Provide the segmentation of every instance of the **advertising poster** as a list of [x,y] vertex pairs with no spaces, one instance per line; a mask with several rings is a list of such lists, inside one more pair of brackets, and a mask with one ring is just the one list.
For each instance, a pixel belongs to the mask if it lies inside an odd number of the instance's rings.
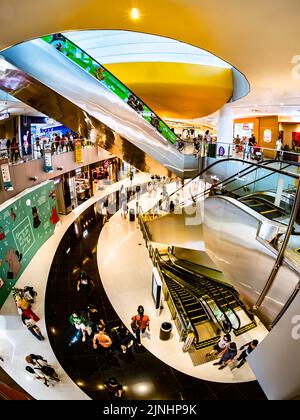
[[4,190],[9,191],[13,191],[13,185],[11,179],[9,167],[8,159],[2,159],[4,160],[0,160],[0,166],[2,185]]
[[75,162],[78,163],[83,163],[82,150],[82,145],[80,140],[76,140],[74,145],[75,157]]
[[0,308],[1,308],[18,279],[33,257],[43,244],[54,233],[55,225],[59,221],[55,196],[55,187],[53,181],[49,181],[40,186],[30,190],[25,194],[23,193],[16,197],[7,207],[4,203],[0,208],[0,282],[2,286],[0,288]]
[[20,136],[21,142],[22,152],[23,156],[27,156],[32,154],[32,137],[30,121],[30,117],[25,116],[21,116],[20,119],[21,138]]
[[49,173],[53,172],[52,157],[51,145],[45,145],[44,150],[44,171],[48,173]]

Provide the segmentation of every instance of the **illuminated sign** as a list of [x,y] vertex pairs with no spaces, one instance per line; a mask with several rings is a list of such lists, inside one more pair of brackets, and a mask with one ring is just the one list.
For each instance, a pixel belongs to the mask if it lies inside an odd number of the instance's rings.
[[1,113],[0,116],[0,121],[5,120],[10,118],[10,113],[8,112],[4,113]]
[[265,129],[264,132],[263,139],[264,137],[264,142],[270,143],[272,139],[272,133],[270,129]]

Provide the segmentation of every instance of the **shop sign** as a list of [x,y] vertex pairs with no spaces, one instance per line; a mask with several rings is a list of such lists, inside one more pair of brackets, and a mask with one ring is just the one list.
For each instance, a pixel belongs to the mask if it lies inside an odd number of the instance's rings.
[[272,138],[272,131],[269,129],[265,129],[264,132],[263,139],[264,137],[264,142],[269,143],[271,142]]
[[76,140],[75,143],[75,162],[78,163],[83,163],[82,152],[82,145],[80,140]]
[[44,170],[45,172],[49,173],[53,172],[52,155],[51,148],[51,145],[49,148],[45,148],[44,151]]
[[8,112],[4,112],[6,113],[0,113],[0,121],[2,121],[10,118],[10,113]]
[[8,160],[7,159],[3,159],[5,160],[0,161],[1,174],[3,186],[4,190],[9,191],[13,191],[13,185],[11,179],[10,173]]

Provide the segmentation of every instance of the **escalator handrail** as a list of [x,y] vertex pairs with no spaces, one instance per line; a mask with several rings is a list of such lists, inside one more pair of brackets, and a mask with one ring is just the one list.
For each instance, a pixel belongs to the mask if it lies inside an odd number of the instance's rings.
[[[274,174],[268,174],[262,177],[257,180],[252,181],[247,184],[244,185],[234,189],[235,190],[231,190],[230,193],[232,193],[244,187],[246,187],[254,183],[262,180],[265,179],[270,176]],[[289,166],[291,165],[287,165],[284,169],[285,169]],[[268,170],[271,168],[267,168]],[[232,182],[234,181],[231,181],[228,183]]]
[[[237,173],[240,173],[245,170],[249,169],[249,167],[250,166],[254,166],[258,167],[263,168],[267,165],[278,161],[274,160],[270,160],[259,163],[245,161],[241,159],[235,158],[227,158],[214,162],[201,171],[191,179],[183,186],[174,191],[170,196],[170,198],[176,194],[191,183],[197,178],[209,170],[213,167],[224,162],[232,161],[237,162],[241,162],[245,164],[250,165],[246,168],[241,171],[238,171],[236,174],[232,175],[223,181],[221,182],[225,182],[229,179],[236,176]],[[300,173],[299,175],[286,173],[285,175],[290,176],[296,179],[300,179]],[[267,168],[275,172],[282,173],[281,170],[280,170],[273,168]]]
[[[184,305],[181,298],[178,294],[176,290],[173,290],[177,297],[180,302],[181,308],[182,306],[182,310],[185,314],[186,319],[187,318],[190,325],[196,338],[196,341],[199,342],[199,335],[194,325],[194,324],[190,318],[190,317],[184,308]],[[162,275],[167,287],[169,290],[170,296],[172,300],[175,307],[176,309],[176,305],[174,301],[170,291],[170,287],[168,286],[167,282],[164,278],[164,276],[171,277],[166,274],[164,274],[161,270],[161,275]],[[179,311],[177,311],[180,316],[181,320],[182,318],[182,313],[181,315]],[[172,281],[174,281],[173,278]],[[185,322],[184,322],[185,324],[187,323]],[[187,326],[186,329],[188,329]]]
[[[203,306],[202,299],[205,303],[210,309],[216,321],[220,327],[223,332],[224,330],[223,324],[222,326],[219,321],[215,315],[208,302],[202,296],[201,298],[195,294],[193,290],[191,290],[188,284],[185,284],[185,287],[183,287],[183,284],[174,278],[167,274],[172,280],[173,281],[181,287],[188,291],[194,298],[196,301],[200,303],[203,308],[209,319],[211,318],[211,314],[208,314],[206,308]],[[218,305],[217,306],[218,308],[223,315],[230,326],[232,327],[231,323],[226,314],[225,315],[221,309],[220,309]],[[199,342],[199,336],[197,332],[197,342]],[[196,329],[193,324],[192,321],[190,321],[194,328],[196,331]],[[178,296],[179,300],[181,301],[180,297]],[[185,283],[184,281],[181,282]]]
[[[179,204],[183,206],[190,202],[191,199],[194,202],[201,197],[203,197],[210,192],[211,189],[214,188],[218,187],[220,185],[225,186],[234,181],[238,173],[239,175],[242,174],[246,171],[249,170],[248,174],[247,175],[257,170],[257,168],[264,168],[265,170],[265,166],[270,163],[274,163],[276,161],[267,161],[267,162],[260,164],[256,164],[253,162],[249,162],[249,165],[253,165],[256,167],[254,168],[250,168],[248,167],[232,175],[223,181],[222,180],[218,182],[213,186],[210,187],[205,190],[194,196],[191,193],[191,198],[184,201]],[[281,170],[278,170],[274,168],[267,168],[267,169],[281,174],[286,176],[290,176],[296,179],[299,179],[300,175],[298,176],[294,174],[286,173]],[[208,167],[207,167],[205,171],[207,170],[217,162],[214,162],[213,164]],[[273,173],[271,173],[266,176],[270,176],[274,174]],[[198,177],[196,176],[191,181],[195,180]],[[231,160],[232,159],[225,159],[227,160]],[[239,187],[238,189],[242,188],[243,187]],[[290,166],[292,165],[288,165],[286,167]],[[198,176],[202,175],[200,173]],[[234,159],[232,160],[237,160],[238,159]],[[187,184],[185,186],[189,184],[187,182]],[[185,187],[180,187],[183,188]]]
[[[238,320],[239,326],[238,328],[234,328],[232,329],[237,330],[240,328],[241,322],[239,317],[234,309],[228,301],[227,297],[224,295],[224,291],[220,288],[224,286],[217,282],[216,283],[212,278],[212,283],[216,284],[217,283],[217,290],[221,293],[223,298],[226,302],[228,307],[233,313],[236,319]],[[196,273],[192,272],[189,270],[179,266],[172,263],[172,264],[176,266],[174,267],[187,272],[191,274],[192,276],[200,278]],[[231,292],[234,298],[244,311],[244,306],[241,302],[237,295],[230,290],[226,289]],[[212,299],[215,300],[214,295],[210,290],[208,290],[206,286],[202,287],[207,291],[207,295]],[[224,315],[227,319],[227,316],[217,302],[215,302],[219,309]],[[183,280],[185,284],[189,287],[193,287],[186,282]],[[203,278],[207,278],[204,276],[200,277]]]
[[[206,291],[206,295],[215,302],[215,304],[224,317],[227,322],[232,326],[232,324],[227,315],[224,311],[215,300],[210,291],[205,286],[203,287]],[[181,279],[181,285],[175,278],[174,281],[175,281],[182,286],[184,283],[185,288],[193,295],[193,297],[197,299],[198,297],[195,293],[195,292],[192,286],[188,283],[185,280]],[[202,296],[201,297],[207,304],[210,308],[210,306],[206,299]],[[241,324],[239,318],[235,313],[234,311],[233,311],[235,315],[239,322],[239,326]],[[218,320],[219,326],[220,324],[222,331],[223,329],[224,328],[222,327]],[[168,267],[166,267],[165,270],[168,270]],[[231,305],[230,308],[232,310]],[[175,274],[173,273],[172,273],[173,275]]]

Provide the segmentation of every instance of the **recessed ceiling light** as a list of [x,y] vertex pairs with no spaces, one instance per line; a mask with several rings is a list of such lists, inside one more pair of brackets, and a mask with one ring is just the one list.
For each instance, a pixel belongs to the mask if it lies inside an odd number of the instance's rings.
[[132,8],[130,14],[132,19],[136,20],[140,18],[140,13],[138,9],[136,8]]

